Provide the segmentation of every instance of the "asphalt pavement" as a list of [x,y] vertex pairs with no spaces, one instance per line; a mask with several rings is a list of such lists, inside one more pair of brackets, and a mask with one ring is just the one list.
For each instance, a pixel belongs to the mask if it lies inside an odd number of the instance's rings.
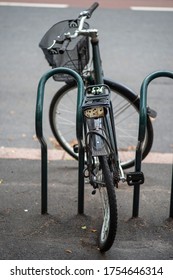
[[0,259],[33,260],[135,260],[169,260],[173,259],[173,219],[169,219],[170,196],[171,186],[171,165],[167,164],[143,164],[143,169],[145,176],[145,183],[141,186],[139,218],[132,218],[133,187],[129,187],[126,183],[120,185],[116,191],[118,208],[118,227],[116,239],[111,249],[106,254],[101,254],[97,246],[97,238],[100,227],[99,219],[101,212],[98,196],[91,194],[93,188],[88,184],[85,185],[85,215],[77,215],[77,162],[73,160],[55,161],[50,161],[48,166],[49,171],[48,176],[48,214],[41,216],[41,193],[40,170],[40,160],[0,159],[1,178],[0,183]]
[[[153,259],[169,260],[173,259],[173,221],[169,217],[172,166],[170,162],[161,163],[144,163],[142,169],[145,175],[145,182],[141,189],[139,218],[132,219],[133,188],[123,184],[116,190],[119,216],[117,235],[113,246],[105,255],[101,254],[97,247],[97,239],[99,228],[99,202],[97,196],[91,196],[91,187],[86,183],[85,198],[85,215],[77,215],[77,162],[73,160],[49,160],[49,184],[48,215],[41,215],[41,181],[40,176],[41,164],[40,160],[24,159],[13,157],[13,150],[19,149],[33,149],[39,150],[39,145],[35,140],[35,108],[37,87],[39,79],[49,68],[40,49],[38,48],[38,44],[44,34],[52,25],[61,20],[75,17],[82,10],[77,8],[61,9],[51,9],[8,7],[0,7],[0,16],[1,47],[0,58],[1,63],[0,74],[0,96],[1,100],[0,115],[1,119],[0,132],[0,146],[2,150],[8,148],[12,156],[0,158],[0,259],[5,260],[10,259],[22,260],[26,259],[91,260],[121,260]],[[90,20],[91,26],[99,29],[100,40],[105,76],[121,82],[133,89],[139,94],[140,86],[145,76],[156,70],[172,70],[172,63],[173,51],[172,44],[173,18],[171,12],[138,12],[127,10],[97,9],[94,18]],[[155,138],[152,152],[161,153],[172,153],[172,141],[173,137],[172,122],[172,80],[160,79],[153,83],[149,97],[149,105],[159,113],[154,125]],[[47,137],[49,149],[54,149],[50,139],[52,135],[48,121],[48,112],[50,101],[57,89],[57,83],[51,80],[48,84],[44,107],[44,128]]]

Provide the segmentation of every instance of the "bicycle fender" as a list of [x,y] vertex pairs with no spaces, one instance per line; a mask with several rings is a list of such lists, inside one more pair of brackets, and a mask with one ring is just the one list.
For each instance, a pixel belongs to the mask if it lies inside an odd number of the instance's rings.
[[[90,141],[90,145],[92,156],[103,156],[107,155],[108,151],[107,150],[107,145],[103,138],[97,134],[94,134],[94,131],[93,134],[91,136]],[[97,133],[100,133],[98,130]]]

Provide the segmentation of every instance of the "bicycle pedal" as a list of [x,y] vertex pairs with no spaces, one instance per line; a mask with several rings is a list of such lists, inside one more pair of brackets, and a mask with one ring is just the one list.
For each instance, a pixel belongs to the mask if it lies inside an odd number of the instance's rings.
[[143,172],[130,172],[126,174],[127,176],[127,182],[129,186],[132,186],[136,184],[143,184],[144,182],[144,176]]
[[96,194],[96,190],[93,190],[92,193],[92,195],[95,195]]
[[153,109],[152,109],[149,107],[147,107],[147,113],[151,118],[155,119],[157,116],[157,112]]
[[75,153],[79,153],[79,151],[78,144],[74,144],[76,145],[73,145],[73,150]]

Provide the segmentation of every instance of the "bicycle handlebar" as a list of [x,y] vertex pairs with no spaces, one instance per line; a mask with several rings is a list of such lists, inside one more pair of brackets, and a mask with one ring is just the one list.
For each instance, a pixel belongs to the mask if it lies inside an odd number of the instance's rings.
[[61,48],[59,49],[59,53],[62,54],[65,52],[71,40],[70,38],[66,38],[63,43]]
[[[98,2],[94,2],[88,9],[80,13],[79,18],[78,16],[79,21],[79,25],[78,29],[75,30],[74,34],[67,33],[65,34],[65,38],[61,48],[60,47],[59,53],[62,54],[65,52],[71,40],[72,39],[73,39],[80,35],[85,34],[89,34],[88,30],[83,30],[84,23],[86,19],[90,18],[92,14],[99,5],[99,3]],[[54,40],[52,45],[46,49],[51,50],[58,40]],[[89,31],[95,33],[98,31],[94,29]]]
[[87,16],[87,18],[90,18],[95,9],[99,6],[99,3],[98,2],[94,2],[89,9],[86,10]]

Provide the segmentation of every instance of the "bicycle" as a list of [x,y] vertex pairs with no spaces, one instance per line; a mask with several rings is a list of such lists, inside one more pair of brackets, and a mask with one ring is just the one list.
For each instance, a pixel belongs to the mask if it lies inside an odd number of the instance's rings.
[[[131,175],[126,178],[123,170],[133,166],[135,162],[135,154],[137,137],[139,113],[139,97],[128,88],[111,80],[104,78],[99,47],[98,29],[90,29],[89,24],[84,21],[89,19],[99,4],[95,2],[90,8],[80,13],[77,19],[67,20],[59,22],[49,29],[42,39],[39,45],[43,51],[47,60],[51,67],[66,67],[75,71],[81,75],[85,86],[85,95],[82,106],[84,134],[85,168],[82,175],[88,179],[93,188],[92,194],[99,190],[103,206],[103,220],[98,243],[100,251],[104,252],[110,249],[115,239],[117,227],[117,206],[115,189],[118,185],[120,180],[125,181],[132,185],[135,180],[143,180],[140,174]],[[56,139],[66,152],[70,154],[73,158],[78,159],[78,146],[75,135],[76,117],[76,97],[77,93],[75,81],[69,75],[63,74],[61,75],[54,75],[54,81],[65,81],[65,85],[57,91],[50,104],[49,117],[51,129]],[[153,140],[153,130],[150,117],[155,117],[155,112],[148,107],[146,134],[143,145],[142,152],[142,158],[145,158],[151,149]],[[90,55],[89,46],[92,51],[92,59],[90,59]],[[69,126],[73,129],[69,131]],[[127,141],[122,141],[124,137]]]

